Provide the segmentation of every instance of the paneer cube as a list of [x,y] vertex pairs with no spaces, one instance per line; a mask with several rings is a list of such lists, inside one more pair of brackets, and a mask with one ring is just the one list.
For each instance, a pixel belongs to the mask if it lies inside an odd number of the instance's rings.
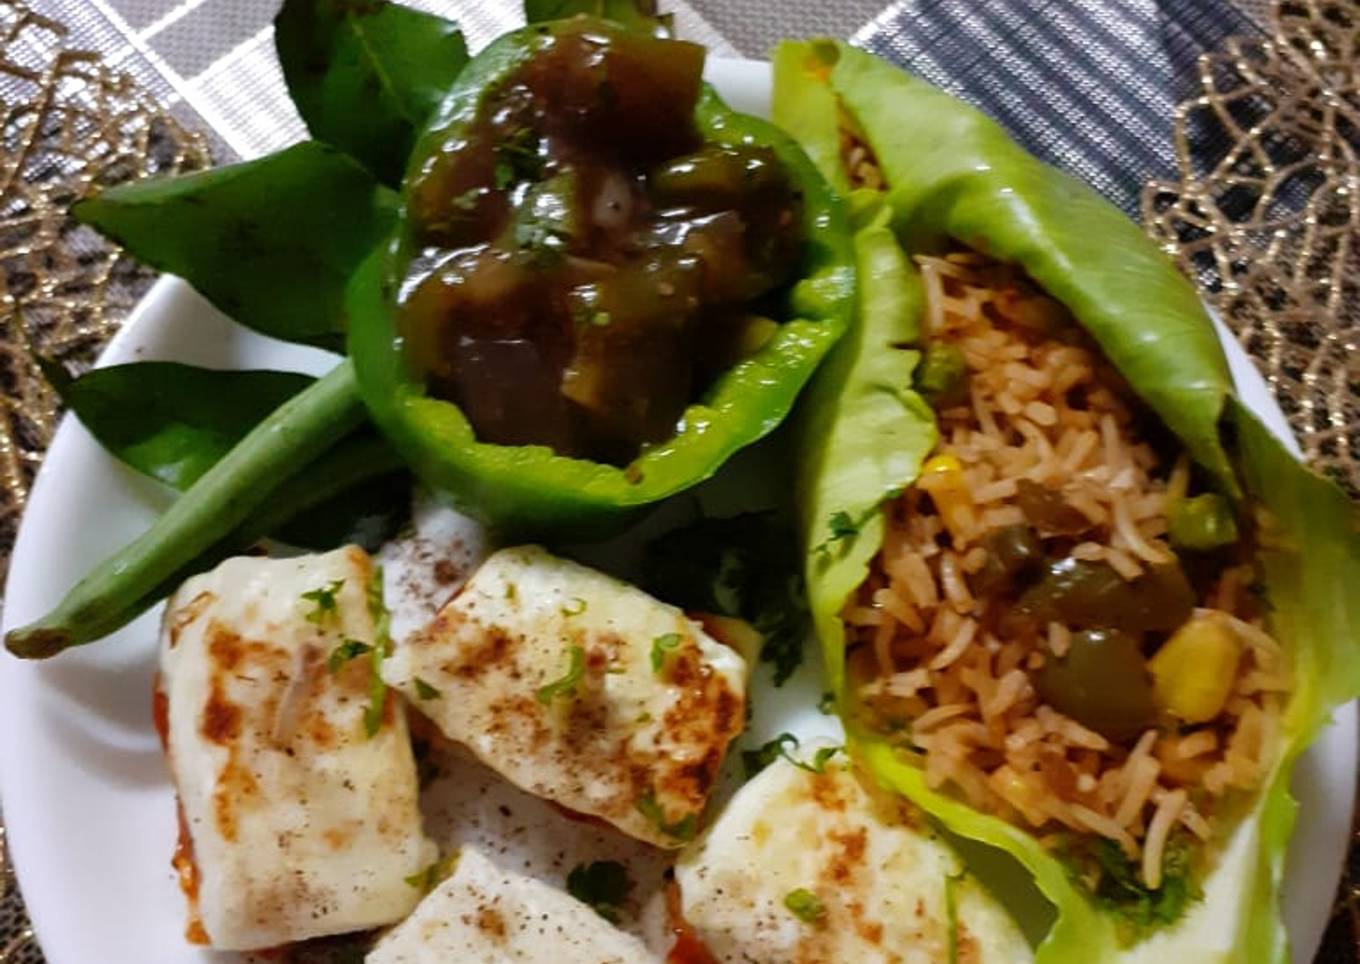
[[805,750],[804,768],[779,758],[745,785],[701,840],[683,854],[675,869],[683,918],[699,941],[718,962],[841,962],[927,964],[950,960],[1015,964],[1032,960],[1032,951],[1010,916],[976,880],[966,875],[957,855],[905,801],[867,788],[840,754],[819,762],[813,749]]
[[576,812],[604,819],[626,833],[661,847],[679,847],[692,838],[729,742],[744,726],[746,662],[679,611],[616,579],[531,546],[501,550],[489,558],[424,631],[410,636],[384,665],[384,677],[450,738],[467,746],[484,762],[518,786]]
[[618,930],[588,905],[539,880],[496,865],[480,851],[465,846],[458,854],[451,875],[432,891],[409,918],[386,935],[365,958],[365,964],[599,964],[646,964],[659,961],[638,938]]
[[237,950],[268,948],[304,939],[391,924],[411,911],[421,895],[405,878],[418,874],[439,856],[422,832],[416,773],[401,701],[377,688],[375,623],[368,596],[374,570],[366,553],[351,547],[324,554],[288,559],[236,558],[185,582],[169,601],[162,628],[157,707],[183,818],[181,847],[176,861],[197,916],[193,936],[218,948]]

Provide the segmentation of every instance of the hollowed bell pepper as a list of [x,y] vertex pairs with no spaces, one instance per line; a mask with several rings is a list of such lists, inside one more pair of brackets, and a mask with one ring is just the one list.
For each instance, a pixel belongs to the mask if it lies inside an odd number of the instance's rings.
[[[645,447],[628,465],[620,466],[561,456],[545,445],[500,445],[479,441],[465,413],[455,404],[433,395],[403,350],[396,295],[409,266],[413,244],[410,212],[412,184],[423,164],[469,132],[488,96],[564,31],[584,29],[580,19],[528,27],[497,40],[468,65],[413,155],[404,192],[407,210],[394,238],[363,265],[349,286],[350,347],[363,397],[375,421],[426,484],[450,497],[457,505],[506,533],[584,537],[603,535],[627,522],[644,507],[710,477],[732,454],[778,427],[823,356],[847,328],[856,292],[848,216],[842,204],[797,143],[767,122],[731,111],[710,88],[700,92],[695,115],[696,128],[707,143],[765,146],[773,150],[802,199],[802,249],[796,281],[778,298],[777,329],[754,353],[723,371],[683,413],[672,437]],[[621,27],[590,21],[587,29],[612,40],[627,39]]]

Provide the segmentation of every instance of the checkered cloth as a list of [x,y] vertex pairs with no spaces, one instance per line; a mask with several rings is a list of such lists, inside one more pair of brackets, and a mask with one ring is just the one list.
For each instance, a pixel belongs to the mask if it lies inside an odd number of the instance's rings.
[[[1169,120],[1174,103],[1191,88],[1195,56],[1231,35],[1252,32],[1261,0],[918,0],[903,0],[885,8],[880,0],[663,0],[662,7],[675,11],[679,32],[722,55],[760,57],[782,36],[850,36],[861,45],[913,69],[935,83],[978,104],[1007,125],[1032,150],[1082,176],[1132,213],[1142,181],[1170,171]],[[286,93],[273,50],[271,22],[278,0],[38,0],[37,6],[73,28],[74,42],[100,51],[157,94],[185,123],[211,133],[218,161],[257,157],[306,136]],[[474,50],[523,21],[517,0],[408,0],[413,5],[456,19]]]

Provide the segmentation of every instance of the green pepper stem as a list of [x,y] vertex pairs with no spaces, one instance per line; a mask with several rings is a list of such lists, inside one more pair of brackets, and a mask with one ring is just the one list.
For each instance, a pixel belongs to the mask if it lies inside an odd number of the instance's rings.
[[172,587],[166,583],[186,566],[241,529],[287,480],[365,420],[365,409],[359,397],[351,362],[346,358],[334,370],[276,409],[177,500],[146,532],[97,566],[68,592],[58,606],[39,621],[7,633],[6,645],[10,652],[25,658],[48,658],[66,649],[97,640],[126,624]]

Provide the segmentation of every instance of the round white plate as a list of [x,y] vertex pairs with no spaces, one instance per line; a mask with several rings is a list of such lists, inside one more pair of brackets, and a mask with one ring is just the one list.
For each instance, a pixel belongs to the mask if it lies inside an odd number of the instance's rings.
[[[15,865],[38,937],[50,964],[224,964],[237,958],[189,946],[184,940],[184,904],[168,865],[176,834],[174,797],[151,721],[151,697],[158,612],[151,612],[102,642],[42,663],[28,663],[0,654],[0,795]],[[143,531],[169,502],[167,491],[109,457],[80,424],[69,417],[62,422],[32,491],[13,556],[5,597],[4,629],[30,622],[49,610],[89,567]],[[1287,872],[1286,915],[1297,961],[1309,961],[1321,937],[1347,845],[1356,768],[1356,706],[1348,704],[1299,766],[1293,787],[1302,805]],[[146,359],[169,359],[220,368],[262,367],[320,373],[335,363],[332,355],[263,338],[229,322],[181,282],[165,279],[156,285],[100,359],[103,365]],[[768,114],[769,72],[765,63],[711,61],[707,75],[737,109]],[[1242,396],[1281,438],[1289,438],[1286,422],[1242,350],[1223,334]]]

